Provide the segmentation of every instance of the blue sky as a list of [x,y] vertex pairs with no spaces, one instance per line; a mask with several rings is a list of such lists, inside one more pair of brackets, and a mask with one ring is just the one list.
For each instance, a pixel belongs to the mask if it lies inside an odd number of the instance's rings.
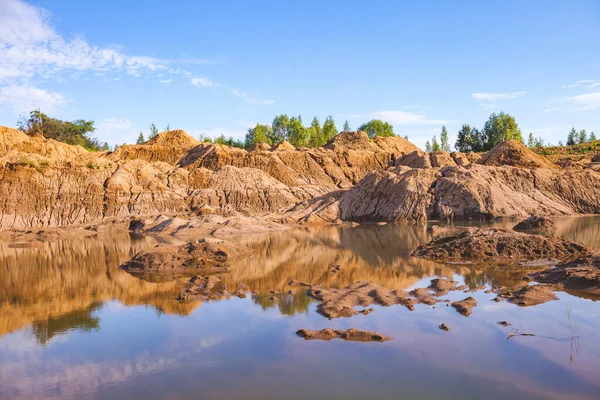
[[600,133],[600,1],[594,1],[363,1],[145,1],[0,0],[0,125],[15,126],[18,115],[37,107],[61,119],[91,119],[96,121],[97,137],[112,144],[135,141],[140,130],[147,134],[149,123],[183,129],[191,134],[224,135],[242,138],[247,128],[258,122],[268,124],[277,113],[301,114],[307,125],[314,114],[322,119],[331,114],[341,129],[346,118],[353,128],[374,117],[390,121],[398,134],[406,135],[420,147],[445,124],[453,140],[462,123],[481,127],[492,111],[504,111],[513,114],[525,134],[531,132],[554,143],[565,139],[570,127]]

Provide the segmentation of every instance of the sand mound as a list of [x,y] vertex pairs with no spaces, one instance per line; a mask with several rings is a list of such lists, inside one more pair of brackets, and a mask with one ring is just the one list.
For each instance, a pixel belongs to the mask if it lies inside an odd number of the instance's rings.
[[0,150],[5,151],[15,145],[26,141],[30,140],[30,137],[24,133],[18,130],[4,126],[0,126],[0,146]]
[[378,147],[384,151],[388,151],[394,153],[398,156],[411,153],[415,151],[421,152],[421,150],[415,145],[409,141],[403,138],[398,136],[394,136],[386,137],[377,136],[372,140]]
[[529,277],[540,283],[556,284],[565,289],[575,291],[584,292],[593,296],[600,296],[600,256],[589,256],[556,266],[556,267],[529,275]]
[[226,240],[209,238],[211,239],[202,239],[182,245],[161,244],[151,249],[142,251],[124,264],[119,268],[131,273],[156,273],[170,275],[192,272],[206,274],[225,272],[228,268],[227,261],[248,253],[249,249]]
[[429,154],[431,162],[432,167],[438,168],[442,168],[448,166],[455,166],[457,165],[450,153],[443,151],[437,151]]
[[497,144],[479,160],[479,164],[490,166],[501,166],[506,165],[524,168],[557,168],[556,165],[543,156],[536,153],[523,144],[515,140],[511,140]]
[[265,151],[270,151],[271,147],[271,146],[266,143],[262,142],[258,142],[250,146],[248,151],[250,152]]
[[513,227],[513,231],[536,234],[542,234],[549,235],[553,234],[556,230],[556,226],[553,220],[549,217],[541,216],[534,215],[520,222]]
[[395,166],[406,166],[412,168],[431,168],[432,166],[430,157],[428,153],[423,152],[419,150],[417,150],[403,156],[403,157],[395,161]]
[[342,339],[347,341],[368,342],[381,342],[392,339],[392,338],[379,333],[351,328],[347,330],[335,330],[328,328],[319,331],[300,329],[295,333],[306,340],[323,340]]
[[473,307],[477,306],[477,302],[475,298],[471,297],[469,297],[460,301],[454,302],[450,305],[453,307],[463,316],[467,316],[471,315]]
[[520,233],[510,230],[490,228],[484,228],[471,231],[467,231],[454,236],[435,239],[427,244],[419,246],[411,255],[437,261],[459,261],[490,262],[511,264],[523,261],[551,259],[567,260],[594,253],[591,249],[577,243],[558,238]]
[[549,301],[558,299],[552,290],[556,289],[552,285],[538,284],[539,285],[526,286],[517,291],[501,296],[501,298],[508,298],[508,301],[523,307],[538,305]]
[[271,149],[273,151],[285,151],[296,150],[296,148],[291,144],[287,141],[284,140],[284,141],[278,144],[273,146]]
[[416,303],[415,299],[409,297],[405,291],[391,290],[383,287],[373,282],[366,282],[362,281],[344,288],[325,288],[318,285],[310,286],[307,295],[322,302],[317,307],[317,311],[324,316],[330,319],[342,317],[350,317],[360,313],[354,308],[358,306],[366,307],[373,304],[388,306],[395,304],[403,305],[412,309]]
[[377,148],[371,141],[367,133],[363,131],[356,132],[343,132],[337,135],[324,146],[325,148],[333,150],[343,150],[372,151]]
[[146,141],[143,145],[155,145],[171,147],[176,148],[186,149],[190,149],[202,143],[188,134],[183,130],[172,130],[163,132],[152,138]]

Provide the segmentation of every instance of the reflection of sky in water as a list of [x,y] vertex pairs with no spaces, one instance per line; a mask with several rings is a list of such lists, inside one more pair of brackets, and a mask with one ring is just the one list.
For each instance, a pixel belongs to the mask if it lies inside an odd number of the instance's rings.
[[[400,306],[378,307],[369,315],[329,321],[315,312],[316,303],[300,297],[288,297],[290,305],[272,304],[257,296],[194,304],[185,309],[171,303],[180,286],[171,282],[153,283],[140,281],[113,268],[131,255],[131,247],[143,248],[155,244],[154,239],[132,244],[129,239],[117,238],[118,243],[85,243],[85,251],[65,243],[56,246],[52,256],[61,258],[60,268],[40,253],[30,259],[24,256],[29,249],[21,249],[16,260],[30,260],[30,269],[23,263],[20,275],[0,275],[4,297],[0,312],[0,398],[205,398],[209,399],[252,398],[452,398],[516,398],[598,398],[600,384],[600,304],[560,292],[560,300],[529,308],[491,301],[493,294],[473,293],[479,304],[468,319],[443,303],[432,307],[420,304],[412,312]],[[285,232],[269,239],[270,249],[245,239],[264,259],[233,267],[243,281],[260,290],[282,289],[291,278],[341,285],[367,278],[408,289],[429,284],[426,276],[439,273],[468,283],[512,279],[506,276],[483,276],[407,258],[406,254],[416,243],[429,239],[423,227],[362,227],[358,230],[323,229],[302,234]],[[305,341],[293,335],[298,328],[319,329],[327,327],[377,330],[395,339],[384,343],[362,343]],[[586,237],[589,244],[599,243],[598,219],[578,219],[577,224],[563,222],[560,235]],[[577,346],[572,346],[566,307],[571,307],[571,321],[576,324]],[[336,261],[343,266],[341,277],[327,275],[328,265]],[[5,271],[15,266],[6,260],[12,253],[0,243]],[[538,334],[507,339],[507,331]],[[467,294],[450,292],[448,299],[463,299]],[[442,321],[452,328],[442,333],[437,327]],[[9,293],[18,278],[25,284]],[[513,323],[509,328],[497,324],[501,319]]]

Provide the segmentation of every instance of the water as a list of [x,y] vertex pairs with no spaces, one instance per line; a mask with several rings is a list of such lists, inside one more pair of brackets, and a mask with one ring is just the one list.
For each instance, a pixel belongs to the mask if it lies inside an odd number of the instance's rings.
[[[0,398],[60,398],[229,399],[233,398],[348,399],[380,398],[385,399],[598,399],[600,390],[600,303],[560,292],[560,300],[529,308],[491,301],[493,294],[473,293],[479,303],[470,317],[462,317],[452,307],[418,305],[413,312],[401,306],[375,307],[374,313],[329,321],[316,313],[316,303],[300,290],[287,294],[290,279],[341,287],[362,280],[373,280],[388,288],[406,290],[427,286],[433,276],[449,277],[474,286],[508,285],[521,279],[521,274],[495,271],[473,272],[463,266],[445,266],[409,257],[410,250],[431,238],[424,227],[388,226],[302,229],[238,238],[255,253],[249,261],[233,264],[231,272],[223,277],[230,287],[243,282],[259,293],[246,298],[184,304],[173,301],[187,280],[148,283],[116,268],[138,251],[168,239],[119,235],[106,239],[85,238],[50,242],[26,249],[13,242],[0,242]],[[378,343],[306,341],[293,334],[298,329],[321,329],[326,327],[369,329],[391,336],[394,340]],[[600,248],[600,217],[561,218],[558,234]],[[343,266],[339,274],[328,273],[330,263]],[[283,293],[277,301],[269,300],[271,288]],[[452,291],[447,298],[460,299],[468,295]],[[448,333],[437,328],[442,321],[452,328]],[[501,319],[513,323],[509,328],[497,324]],[[508,338],[514,332],[537,334]]]

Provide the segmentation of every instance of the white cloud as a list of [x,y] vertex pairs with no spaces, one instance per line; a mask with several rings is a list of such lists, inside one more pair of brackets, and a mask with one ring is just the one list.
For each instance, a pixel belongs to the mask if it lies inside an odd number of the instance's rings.
[[524,91],[518,91],[520,92],[500,93],[496,92],[492,93],[473,93],[471,97],[477,101],[484,102],[492,102],[501,100],[514,99],[521,97],[528,93]]
[[567,100],[578,105],[584,110],[589,110],[593,109],[600,108],[600,91],[596,92],[593,92],[585,94],[574,96],[567,98]]
[[[226,88],[226,86],[178,67],[174,64],[204,65],[214,61],[194,58],[179,60],[169,60],[152,57],[131,55],[118,48],[97,46],[89,43],[82,37],[66,38],[60,35],[50,23],[50,12],[19,0],[0,0],[0,84],[7,89],[12,85],[18,85],[31,91],[35,89],[31,83],[35,81],[37,85],[45,79],[61,79],[65,76],[72,77],[86,73],[114,80],[121,79],[105,75],[109,73],[139,77],[145,74],[153,74],[163,84],[171,83],[172,79],[162,79],[161,73],[169,73],[187,80],[193,85],[199,87]],[[47,92],[42,89],[36,89],[37,99],[45,99],[51,103],[64,102],[64,96]],[[274,100],[263,100],[250,97],[244,92],[233,90],[231,94],[243,98],[248,104],[272,104]],[[17,100],[10,101],[16,105]]]
[[581,80],[569,85],[562,86],[562,88],[574,88],[578,87],[591,88],[591,89],[595,88],[600,87],[600,80]]
[[381,111],[368,114],[367,117],[371,118],[380,119],[396,125],[417,125],[438,124],[442,124],[447,123],[450,121],[443,120],[429,119],[426,115],[397,110],[390,111]]
[[100,141],[105,142],[105,141],[112,145],[126,143],[134,143],[139,134],[139,130],[134,122],[127,119],[111,117],[103,120],[96,125],[96,130],[94,134]]
[[245,102],[249,104],[258,105],[270,105],[275,103],[275,101],[274,100],[266,99],[258,99],[253,97],[249,97],[247,93],[236,89],[230,89],[229,93],[237,97],[243,98]]
[[91,45],[80,36],[69,40],[60,36],[49,23],[49,13],[19,0],[3,0],[0,4],[0,82],[23,82],[36,77],[47,78],[65,72],[93,72],[120,71],[133,76],[140,76],[142,72],[167,69],[167,62],[152,57],[140,56],[131,56],[113,49]]
[[64,95],[60,93],[47,91],[42,89],[27,85],[9,85],[11,86],[0,87],[0,103],[6,104],[17,113],[27,113],[34,109],[39,108],[45,112],[50,113],[56,112],[58,108],[66,103],[66,99]]
[[190,81],[194,86],[203,87],[218,87],[221,86],[217,83],[210,80],[206,78],[200,77],[194,77],[190,79]]

